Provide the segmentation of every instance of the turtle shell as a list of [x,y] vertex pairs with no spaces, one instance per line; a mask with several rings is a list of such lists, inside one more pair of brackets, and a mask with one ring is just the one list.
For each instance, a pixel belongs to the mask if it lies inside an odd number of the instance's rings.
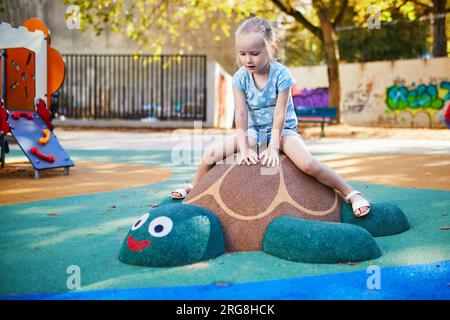
[[197,205],[209,209],[215,213],[220,220],[224,231],[227,251],[254,251],[261,250],[265,231],[269,224],[276,218],[280,216],[291,216],[304,219],[334,222],[340,222],[340,206],[341,198],[336,191],[322,184],[314,178],[300,171],[290,159],[284,155],[280,154],[280,165],[276,168],[267,168],[259,163],[255,165],[237,165],[235,153],[217,164],[205,174],[186,197],[184,203]]

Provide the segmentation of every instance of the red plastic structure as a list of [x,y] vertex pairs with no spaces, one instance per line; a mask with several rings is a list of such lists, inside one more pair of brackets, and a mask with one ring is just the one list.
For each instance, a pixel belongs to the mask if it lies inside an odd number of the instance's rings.
[[30,153],[45,161],[52,163],[55,161],[55,157],[51,155],[45,155],[40,152],[37,148],[33,147],[30,149]]
[[24,117],[28,119],[28,120],[32,120],[34,119],[34,115],[30,112],[15,112],[12,114],[12,118],[16,120],[17,120],[21,117]]
[[54,127],[52,123],[51,122],[51,114],[49,110],[46,107],[45,101],[41,99],[39,99],[39,101],[36,106],[36,110],[39,115],[44,122],[51,131],[53,131]]
[[4,106],[3,103],[4,102],[0,100],[0,134],[6,135],[6,134],[10,132],[10,126],[7,121],[8,117],[8,112]]

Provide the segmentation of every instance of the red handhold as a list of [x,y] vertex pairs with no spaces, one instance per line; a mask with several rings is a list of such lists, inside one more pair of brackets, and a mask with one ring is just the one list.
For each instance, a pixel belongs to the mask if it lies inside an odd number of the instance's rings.
[[40,152],[37,148],[33,147],[30,149],[30,153],[40,158],[41,159],[46,161],[52,163],[55,161],[55,157],[51,155],[45,155]]
[[41,118],[45,123],[50,130],[53,131],[54,127],[52,123],[51,122],[51,116],[50,112],[46,107],[45,101],[41,99],[39,99],[36,109],[37,112]]
[[449,125],[450,123],[450,102],[449,105],[448,104],[447,109],[445,113],[444,118],[447,122]]
[[22,111],[20,112],[14,112],[11,117],[15,120],[19,120],[20,117],[23,117],[28,119],[29,120],[33,120],[35,115],[30,112]]
[[7,121],[8,117],[8,112],[4,106],[2,100],[0,100],[0,133],[4,135],[5,135],[10,132],[10,127]]

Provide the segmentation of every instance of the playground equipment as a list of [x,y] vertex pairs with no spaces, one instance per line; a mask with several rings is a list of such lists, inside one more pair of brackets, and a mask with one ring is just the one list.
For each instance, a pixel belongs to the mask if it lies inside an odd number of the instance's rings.
[[376,259],[383,254],[375,238],[396,235],[409,230],[410,225],[404,211],[392,202],[371,203],[371,212],[362,218],[355,218],[351,204],[335,191],[299,170],[285,154],[280,155],[280,164],[277,169],[264,167],[261,163],[250,166],[237,166],[235,153],[216,165],[195,184],[184,200],[168,198],[139,218],[131,227],[122,244],[119,254],[119,260],[127,264],[154,267],[166,267],[186,265],[208,260],[228,252],[259,251],[287,260],[306,263],[340,263],[359,262]]
[[9,150],[5,136],[10,132],[35,169],[35,178],[40,179],[40,170],[63,167],[65,176],[69,173],[69,169],[74,163],[59,143],[54,134],[50,111],[51,97],[62,85],[65,75],[65,64],[59,52],[50,46],[51,42],[50,32],[42,21],[36,18],[28,19],[21,27],[14,28],[8,23],[0,22],[0,47],[2,54],[0,69],[1,76],[0,131],[1,167],[4,167],[5,155]]

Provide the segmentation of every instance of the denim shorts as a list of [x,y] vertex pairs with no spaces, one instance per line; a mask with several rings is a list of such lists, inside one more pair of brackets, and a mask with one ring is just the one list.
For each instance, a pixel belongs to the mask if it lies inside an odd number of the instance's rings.
[[[260,146],[268,145],[270,143],[272,127],[270,126],[265,126],[249,125],[248,127],[248,131],[247,133],[249,138],[251,138],[257,141],[257,145]],[[292,127],[294,128],[284,128],[282,131],[281,136],[287,136],[292,135],[297,136],[301,138],[300,134],[297,131],[297,127]]]

